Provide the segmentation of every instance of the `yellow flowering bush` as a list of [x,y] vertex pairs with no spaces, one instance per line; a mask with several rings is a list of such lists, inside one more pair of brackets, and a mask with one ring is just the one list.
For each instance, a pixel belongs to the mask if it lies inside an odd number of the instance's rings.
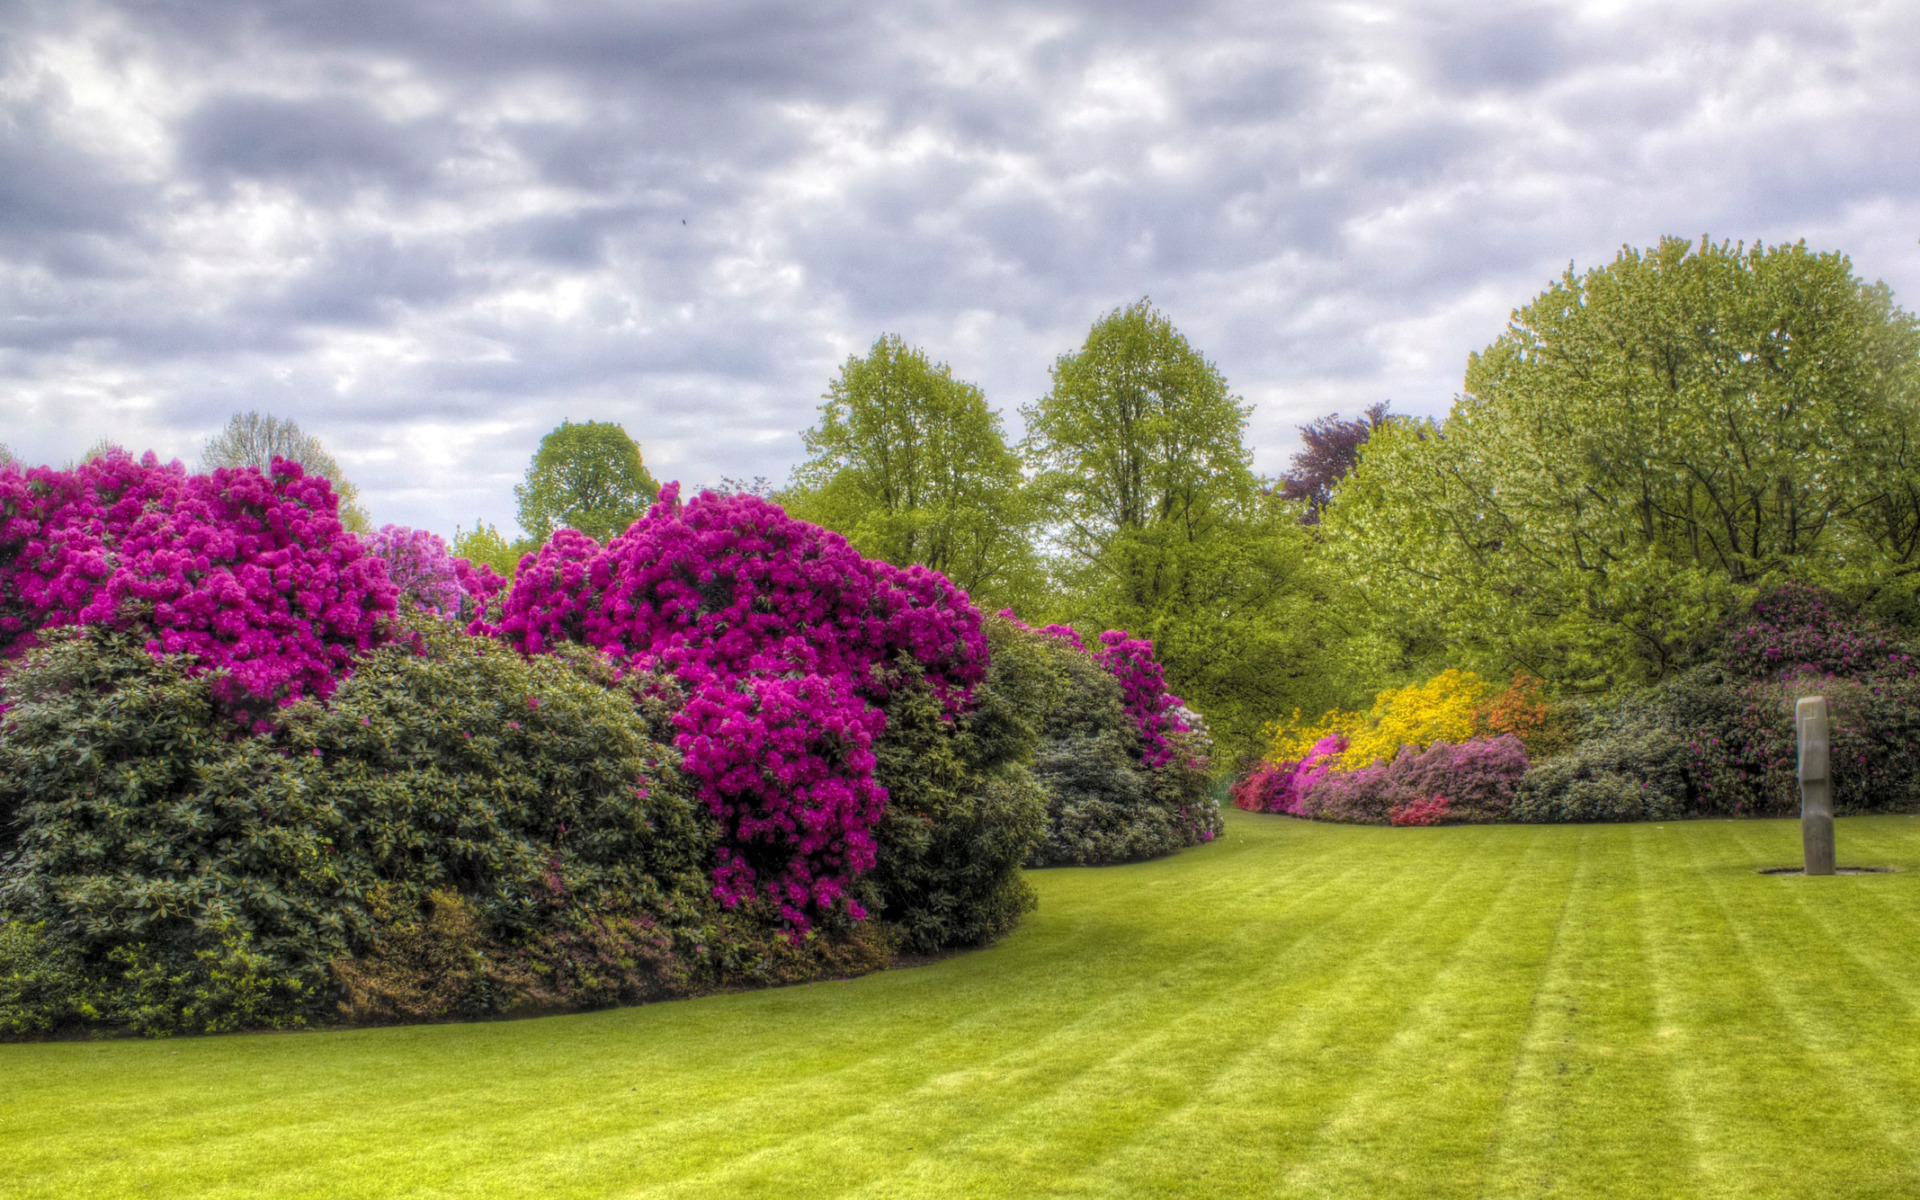
[[1337,771],[1356,770],[1378,761],[1391,763],[1404,745],[1424,749],[1439,740],[1457,744],[1482,732],[1477,713],[1490,688],[1475,672],[1450,668],[1422,683],[1379,692],[1369,713],[1331,710],[1312,722],[1303,722],[1297,709],[1290,720],[1270,724],[1265,731],[1269,740],[1267,760],[1274,763],[1297,762],[1305,757],[1317,742],[1336,734],[1348,744],[1332,768]]

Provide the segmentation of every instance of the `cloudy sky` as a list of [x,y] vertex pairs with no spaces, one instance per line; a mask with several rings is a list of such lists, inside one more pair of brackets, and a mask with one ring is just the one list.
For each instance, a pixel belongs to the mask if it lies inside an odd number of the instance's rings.
[[1303,420],[1389,398],[1400,412],[1444,412],[1470,353],[1570,262],[1586,267],[1666,234],[1790,241],[1844,251],[1913,309],[1920,300],[1920,4],[1847,2],[1496,4],[1001,2],[647,0],[0,0],[0,440],[34,461],[64,461],[103,437],[192,462],[203,439],[237,409],[289,416],[323,439],[361,488],[374,518],[449,532],[480,517],[512,525],[512,489],[540,436],[564,418],[623,422],[661,478],[787,477],[824,386],[845,357],[896,331],[979,384],[1008,417],[1047,389],[1047,366],[1105,312],[1147,294],[1256,406],[1250,433],[1260,470],[1280,470]]

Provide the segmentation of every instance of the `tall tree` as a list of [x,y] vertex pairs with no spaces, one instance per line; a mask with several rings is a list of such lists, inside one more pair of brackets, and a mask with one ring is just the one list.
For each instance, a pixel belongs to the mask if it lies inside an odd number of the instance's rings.
[[1326,514],[1328,546],[1383,620],[1494,669],[1517,665],[1582,688],[1657,677],[1688,665],[1708,630],[1765,586],[1789,578],[1822,585],[1911,621],[1920,609],[1920,324],[1893,304],[1886,287],[1857,280],[1844,255],[1811,253],[1803,244],[1750,247],[1669,239],[1648,251],[1624,249],[1610,265],[1565,277],[1513,316],[1507,333],[1469,361],[1464,391],[1440,428],[1395,422],[1375,433]]
[[1359,418],[1344,420],[1337,414],[1330,414],[1298,428],[1303,442],[1302,449],[1293,456],[1290,470],[1281,479],[1281,494],[1285,499],[1305,502],[1302,523],[1316,524],[1339,482],[1357,465],[1360,449],[1372,432],[1389,419],[1388,404],[1384,402],[1371,406]]
[[645,466],[639,445],[616,423],[590,421],[579,424],[567,421],[544,437],[532,460],[523,483],[515,487],[519,521],[526,534],[537,544],[558,529],[567,526],[604,542],[624,531],[655,501],[660,488]]
[[[255,466],[265,470],[276,456],[299,462],[308,473],[327,477],[339,499],[339,517],[344,527],[359,533],[371,529],[369,515],[358,503],[358,490],[317,437],[305,433],[295,421],[255,411],[234,414],[226,425],[203,445],[198,469],[208,471],[223,467]],[[104,438],[89,455],[109,444]]]
[[851,356],[826,391],[818,423],[802,435],[810,457],[796,470],[793,485],[779,497],[793,515],[838,531],[864,554],[900,565],[920,563],[937,570],[985,604],[1012,604],[1026,597],[1038,580],[1029,534],[1031,524],[1020,461],[1007,444],[1002,424],[977,386],[954,378],[949,367],[891,334],[878,338],[866,356]]
[[1048,614],[1092,626],[1122,627],[1155,640],[1172,685],[1196,704],[1229,750],[1252,744],[1261,723],[1296,704],[1316,703],[1318,644],[1309,535],[1298,524],[1298,508],[1281,500],[1252,471],[1243,433],[1250,408],[1230,392],[1222,374],[1145,299],[1096,321],[1082,347],[1055,361],[1049,394],[1023,410],[1028,431],[1023,447],[1044,512],[1058,607]]

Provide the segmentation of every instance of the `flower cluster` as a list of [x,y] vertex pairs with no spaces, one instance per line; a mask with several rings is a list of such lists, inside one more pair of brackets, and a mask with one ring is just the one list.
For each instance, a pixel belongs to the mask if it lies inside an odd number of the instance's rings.
[[162,466],[151,452],[140,461],[115,451],[65,471],[44,467],[0,470],[0,657],[12,657],[33,645],[39,630],[61,626],[104,625],[143,632],[153,655],[190,655],[200,671],[218,672],[214,693],[259,728],[267,713],[304,696],[327,696],[356,660],[386,635],[397,595],[381,564],[339,525],[336,496],[326,478],[306,475],[299,463],[276,458],[269,469],[225,467],[209,475],[189,475],[179,463]]
[[952,716],[966,709],[987,668],[987,649],[979,612],[938,572],[865,559],[836,534],[788,517],[779,507],[751,493],[704,494],[683,505],[670,484],[648,514],[604,547],[577,531],[561,530],[519,570],[498,623],[474,626],[532,655],[570,641],[596,647],[625,667],[665,671],[685,684],[691,700],[677,718],[677,740],[705,803],[721,823],[724,849],[715,876],[716,894],[732,905],[755,893],[771,898],[796,928],[843,902],[848,881],[874,864],[873,826],[885,804],[885,791],[873,781],[871,743],[882,732],[897,661],[909,659]]
[[481,614],[489,601],[506,587],[507,581],[484,564],[478,566],[451,554],[444,540],[430,532],[390,524],[359,538],[370,554],[386,562],[388,577],[400,590],[401,598],[423,611],[449,619],[471,619]]
[[1474,738],[1458,744],[1439,741],[1425,748],[1405,746],[1391,764],[1378,761],[1357,770],[1328,772],[1310,787],[1293,807],[1281,810],[1297,816],[1358,823],[1431,824],[1444,820],[1491,821],[1506,818],[1516,791],[1530,764],[1519,738],[1506,734],[1490,738]]
[[1155,660],[1152,641],[1132,637],[1124,631],[1110,630],[1100,634],[1101,649],[1094,655],[1121,685],[1125,707],[1136,724],[1144,745],[1143,762],[1150,767],[1166,766],[1178,753],[1172,738],[1191,730],[1180,714],[1184,701],[1168,691],[1162,666]]
[[1297,710],[1290,721],[1270,724],[1268,761],[1276,763],[1301,759],[1311,747],[1330,736],[1340,736],[1348,743],[1334,770],[1355,770],[1377,762],[1391,762],[1406,745],[1421,748],[1442,740],[1459,742],[1485,732],[1478,714],[1489,689],[1475,672],[1447,669],[1422,683],[1380,692],[1368,714],[1331,710],[1314,722],[1303,722]]

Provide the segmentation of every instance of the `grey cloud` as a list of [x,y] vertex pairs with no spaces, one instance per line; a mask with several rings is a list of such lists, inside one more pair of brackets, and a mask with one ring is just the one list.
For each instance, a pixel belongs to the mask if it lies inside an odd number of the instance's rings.
[[180,125],[178,137],[181,166],[200,179],[225,183],[241,178],[290,184],[324,200],[361,186],[417,187],[429,180],[449,149],[448,130],[439,122],[392,122],[381,117],[371,105],[354,96],[328,95],[292,99],[257,93],[224,93],[205,99]]
[[425,307],[461,294],[464,284],[450,247],[442,244],[408,242],[387,234],[371,234],[341,241],[331,246],[321,260],[289,280],[285,288],[266,305],[268,313],[293,322],[372,327],[392,320],[398,307]]
[[[9,117],[0,126],[0,379],[23,400],[0,442],[56,445],[47,412],[84,412],[87,429],[143,411],[146,434],[182,453],[233,407],[272,407],[323,434],[367,489],[377,517],[441,528],[481,515],[511,523],[510,482],[540,433],[564,416],[622,419],[681,478],[785,474],[837,362],[885,329],[909,334],[1011,406],[1044,387],[1046,364],[1112,307],[1148,293],[1265,408],[1255,422],[1269,440],[1323,404],[1357,409],[1385,395],[1432,412],[1458,385],[1459,364],[1571,258],[1584,266],[1670,231],[1907,245],[1880,226],[1920,222],[1906,132],[1920,117],[1910,18],[1868,11],[1821,12],[1775,0],[1690,9],[1656,2],[1465,12],[1452,3],[1302,4],[943,0],[887,6],[754,0],[530,5],[511,0],[53,0],[7,9]],[[125,79],[124,101],[62,80],[76,46],[97,51],[96,79]],[[114,103],[134,122],[163,113],[158,158],[115,132]],[[1860,270],[1920,286],[1920,254],[1911,248]]]

